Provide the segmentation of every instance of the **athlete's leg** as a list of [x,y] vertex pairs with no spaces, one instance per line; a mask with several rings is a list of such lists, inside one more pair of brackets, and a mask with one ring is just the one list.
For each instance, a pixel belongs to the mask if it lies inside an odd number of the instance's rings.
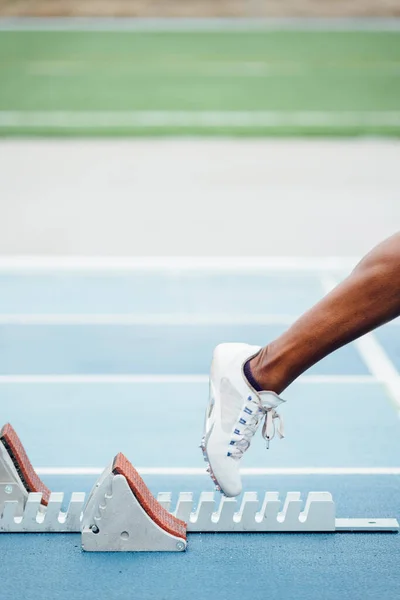
[[[278,394],[307,369],[331,352],[382,324],[400,315],[400,233],[382,243],[363,259],[349,277],[302,317],[281,336],[263,348],[242,343],[234,344],[222,344],[214,350],[210,379],[210,401],[207,409],[202,447],[205,458],[209,462],[211,475],[221,490],[229,496],[237,496],[242,490],[239,463],[261,421],[265,418],[263,434],[268,444],[275,434],[275,424],[280,418],[276,409],[283,401]],[[277,427],[277,431],[282,434],[282,429]]]
[[295,322],[285,333],[262,349],[259,354],[250,361],[251,372],[260,390],[272,390],[279,394],[295,379],[314,364],[335,350],[388,321],[400,315],[400,232],[377,246],[362,260],[348,277],[323,299]]

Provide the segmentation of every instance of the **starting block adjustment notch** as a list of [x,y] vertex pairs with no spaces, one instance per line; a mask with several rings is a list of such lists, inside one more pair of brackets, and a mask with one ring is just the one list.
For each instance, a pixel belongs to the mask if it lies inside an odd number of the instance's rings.
[[[191,493],[185,492],[180,494],[177,502],[175,514],[179,519],[184,519],[187,523],[188,532],[317,532],[332,532],[336,530],[335,507],[331,494],[327,492],[309,492],[304,505],[300,492],[289,492],[282,505],[278,492],[267,492],[264,497],[261,506],[256,492],[245,492],[240,506],[235,498],[222,497],[217,505],[214,492],[202,492],[195,510],[193,497]],[[170,506],[170,494],[163,493],[158,495],[158,500]]]
[[39,492],[33,492],[28,495],[27,501],[23,504],[17,500],[7,501],[0,507],[0,532],[9,533],[13,532],[24,533],[72,533],[81,531],[81,524],[82,512],[85,501],[85,494],[78,492],[72,493],[70,502],[66,512],[61,511],[64,498],[64,494],[52,492],[49,499],[47,506],[43,506],[42,501],[42,494]]
[[193,508],[193,494],[190,492],[183,492],[179,494],[175,512],[173,513],[175,517],[187,523],[191,517],[191,515]]

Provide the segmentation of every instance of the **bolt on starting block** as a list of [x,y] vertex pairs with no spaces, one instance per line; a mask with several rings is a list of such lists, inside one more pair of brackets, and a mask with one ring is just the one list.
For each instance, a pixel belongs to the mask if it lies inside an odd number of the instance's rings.
[[10,424],[6,424],[0,432],[0,533],[24,532],[29,533],[81,533],[82,549],[88,551],[184,551],[187,546],[187,533],[304,532],[398,532],[399,524],[396,518],[336,518],[335,504],[330,492],[310,492],[304,504],[299,492],[289,492],[282,504],[278,492],[267,492],[260,503],[256,492],[245,492],[240,506],[236,499],[223,497],[216,503],[214,492],[202,492],[196,507],[192,493],[180,493],[174,510],[172,510],[172,493],[160,493],[156,500],[135,468],[122,454],[118,454],[101,475],[86,500],[85,492],[73,492],[68,508],[63,510],[64,494],[51,492],[40,479],[31,464],[20,440]]

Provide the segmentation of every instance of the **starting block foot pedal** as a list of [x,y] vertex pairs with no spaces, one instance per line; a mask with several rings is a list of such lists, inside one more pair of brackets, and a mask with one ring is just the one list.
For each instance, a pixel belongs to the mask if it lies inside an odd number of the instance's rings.
[[186,532],[186,523],[172,515],[155,499],[138,473],[124,455],[120,453],[115,458],[113,462],[103,473],[94,487],[90,495],[84,512],[82,526],[82,548],[87,551],[184,551],[187,545]]
[[53,493],[44,484],[36,473],[18,436],[10,424],[6,424],[0,431],[0,533],[38,533],[43,532],[50,533],[73,532],[80,531],[81,516],[86,494],[73,492],[67,512],[61,511],[64,498],[64,493]]
[[16,501],[23,508],[28,500],[29,493],[37,493],[41,494],[41,504],[47,507],[50,497],[50,491],[40,479],[34,470],[20,439],[11,425],[8,423],[0,430],[0,505],[7,501]]

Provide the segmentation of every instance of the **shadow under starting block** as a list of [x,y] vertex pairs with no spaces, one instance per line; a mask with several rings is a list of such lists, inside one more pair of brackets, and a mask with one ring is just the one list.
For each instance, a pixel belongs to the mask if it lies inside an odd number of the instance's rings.
[[310,492],[304,504],[298,492],[289,492],[282,505],[277,492],[267,492],[261,503],[255,492],[245,492],[240,506],[235,499],[222,497],[217,504],[214,493],[202,492],[196,506],[192,493],[181,493],[173,510],[171,493],[162,493],[155,499],[134,467],[122,454],[118,454],[96,482],[87,500],[84,493],[73,492],[67,511],[62,510],[64,494],[51,492],[37,476],[17,435],[9,423],[0,432],[0,533],[24,532],[28,533],[59,532],[81,533],[82,548],[87,551],[184,551],[187,546],[187,533],[216,532],[275,532],[339,532],[343,531],[398,532],[399,524],[396,519],[336,518],[335,505],[330,492]]

